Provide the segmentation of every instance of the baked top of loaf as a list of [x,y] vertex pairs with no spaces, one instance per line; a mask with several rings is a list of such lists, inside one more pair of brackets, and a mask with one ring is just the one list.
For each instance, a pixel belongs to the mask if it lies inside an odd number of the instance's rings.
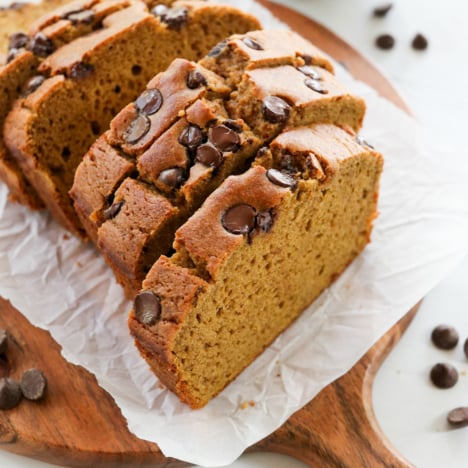
[[[241,175],[228,177],[220,187],[209,196],[201,208],[176,231],[175,252],[170,258],[163,256],[153,266],[143,284],[143,290],[136,298],[129,320],[130,329],[142,354],[162,381],[184,401],[195,408],[203,406],[235,377],[335,279],[368,242],[376,209],[379,176],[382,169],[382,158],[378,153],[357,143],[354,136],[333,125],[316,125],[298,128],[282,133],[262,154],[260,163]],[[317,172],[303,169],[316,165]]]
[[[304,104],[298,99],[290,101],[297,114],[312,101],[311,111],[302,119],[330,121],[356,127],[362,120],[365,105],[361,99],[349,95],[327,70],[316,67],[313,73],[324,73],[322,81],[331,91],[329,96],[315,92],[303,84],[306,72],[313,67],[305,63],[323,63],[327,69],[333,70],[331,64],[317,49],[294,33],[273,31],[254,31],[244,35],[236,35],[216,46],[198,64],[176,60],[165,72],[158,75],[148,84],[147,89],[135,102],[128,105],[113,119],[99,146],[109,145],[109,157],[98,148],[100,163],[92,148],[77,170],[71,193],[77,211],[90,236],[98,245],[130,298],[138,291],[146,273],[159,256],[170,251],[175,229],[191,216],[209,194],[229,175],[245,171],[261,146],[269,143],[289,122],[272,118],[261,106],[236,109],[233,103],[246,76],[259,72],[274,76],[283,69],[301,75],[300,84],[304,89],[301,94],[296,91],[297,83],[284,84],[284,95],[305,95]],[[119,197],[113,196],[127,177],[146,183],[147,197],[163,197],[160,202],[167,207],[167,200],[175,209],[170,212],[164,209],[164,219],[157,219],[160,211],[154,208],[153,229],[149,229],[148,218],[141,219],[133,197],[130,202],[121,192]],[[93,185],[100,186],[101,173],[117,156],[120,161],[112,182],[106,185],[105,194],[101,189],[93,190]],[[129,224],[133,223],[133,240],[138,249],[128,253],[124,241]],[[157,98],[158,109],[148,115],[142,108]],[[257,102],[256,95],[249,92],[242,99]],[[237,70],[235,74],[228,74],[228,56],[232,61],[231,70]],[[289,40],[276,50],[277,39]],[[261,125],[267,125],[267,131],[262,131]],[[245,123],[249,118],[253,126]],[[327,111],[330,117],[323,117]],[[121,210],[116,207],[128,206]]]
[[[123,106],[137,97],[151,77],[157,72],[166,68],[176,56],[199,59],[216,43],[227,35],[260,27],[256,19],[231,7],[203,2],[179,2],[170,9],[157,7],[154,13],[149,12],[145,4],[137,0],[131,0],[127,5],[102,19],[102,27],[90,34],[85,34],[59,47],[41,62],[38,71],[47,76],[40,86],[24,98],[17,100],[6,121],[4,135],[6,144],[28,179],[36,189],[51,212],[63,225],[78,235],[83,235],[83,230],[75,214],[68,196],[76,167],[91,144],[106,127],[111,119]],[[40,26],[57,31],[63,31],[63,18],[50,24],[48,19]]]

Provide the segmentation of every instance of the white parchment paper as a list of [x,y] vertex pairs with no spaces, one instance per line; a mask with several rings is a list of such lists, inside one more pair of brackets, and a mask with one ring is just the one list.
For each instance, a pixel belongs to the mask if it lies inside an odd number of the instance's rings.
[[[7,189],[0,184],[0,294],[20,309],[33,324],[47,329],[63,348],[63,354],[69,361],[82,365],[96,375],[100,385],[112,394],[128,421],[129,429],[142,438],[156,442],[166,455],[197,464],[211,466],[231,463],[249,446],[275,430],[292,414],[308,402],[325,386],[349,370],[371,345],[452,269],[468,250],[468,192],[463,186],[463,175],[454,170],[459,154],[456,149],[439,143],[413,120],[366,86],[354,80],[338,66],[338,75],[352,91],[366,99],[368,110],[362,135],[385,155],[385,168],[382,179],[379,211],[371,243],[336,282],[284,333],[218,397],[201,410],[192,411],[161,387],[134,347],[126,326],[126,317],[130,306],[97,251],[69,236],[46,213],[33,213],[23,207],[7,203]],[[262,9],[246,0],[234,3],[252,11],[260,17],[266,27],[276,27],[277,23]]]

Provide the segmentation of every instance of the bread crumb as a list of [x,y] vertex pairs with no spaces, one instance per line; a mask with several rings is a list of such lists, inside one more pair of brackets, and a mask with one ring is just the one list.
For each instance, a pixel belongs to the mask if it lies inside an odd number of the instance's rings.
[[255,406],[255,402],[254,401],[250,401],[249,404],[252,408],[253,407]]
[[83,266],[83,264],[79,261],[77,261],[76,264],[79,268],[82,268]]
[[246,409],[248,405],[248,403],[244,401],[241,405],[242,406],[240,406],[242,410]]
[[178,113],[178,117],[184,117],[186,114],[185,110],[180,110]]
[[64,234],[63,235],[63,240],[68,240],[70,239],[70,235],[66,233]]

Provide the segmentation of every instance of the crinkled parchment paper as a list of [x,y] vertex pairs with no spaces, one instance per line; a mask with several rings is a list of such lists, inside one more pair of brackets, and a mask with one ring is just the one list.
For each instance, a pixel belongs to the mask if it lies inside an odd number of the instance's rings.
[[[23,207],[7,203],[7,189],[0,185],[0,294],[20,309],[33,324],[47,329],[62,346],[65,358],[95,373],[101,386],[112,394],[127,419],[130,430],[140,437],[157,443],[166,455],[201,465],[219,465],[231,463],[249,446],[278,428],[290,415],[308,402],[325,386],[349,370],[377,339],[381,336],[456,265],[468,249],[468,195],[455,168],[458,155],[455,148],[440,145],[412,119],[364,85],[354,80],[343,70],[338,70],[340,77],[352,91],[366,99],[368,110],[362,135],[385,155],[385,168],[382,179],[379,212],[371,243],[336,282],[284,333],[218,397],[202,410],[192,411],[182,404],[169,392],[163,389],[138,354],[127,331],[126,318],[130,306],[96,250],[69,236],[45,213],[33,213]],[[255,11],[266,27],[276,26],[270,16],[256,6]],[[248,10],[252,1],[236,2]],[[242,403],[251,401],[256,404],[242,409]]]

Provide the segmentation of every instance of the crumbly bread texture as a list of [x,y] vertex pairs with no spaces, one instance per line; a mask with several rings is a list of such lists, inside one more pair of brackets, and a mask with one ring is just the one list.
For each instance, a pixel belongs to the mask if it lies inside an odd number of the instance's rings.
[[[305,90],[295,91],[296,82],[284,87],[289,94],[306,93],[305,105],[312,104],[302,121],[330,121],[356,128],[362,120],[364,106],[361,99],[351,96],[341,87],[339,92],[325,95],[304,86],[305,73],[327,74],[327,79],[315,80],[324,87],[333,82],[336,89],[340,86],[327,70],[333,71],[331,64],[321,52],[296,34],[286,31],[254,31],[244,35],[236,35],[213,48],[207,56],[197,64],[177,59],[165,72],[158,75],[148,84],[147,89],[136,101],[125,108],[112,120],[110,128],[85,157],[77,170],[71,193],[75,208],[90,237],[94,240],[130,298],[138,291],[147,272],[159,256],[170,251],[175,231],[230,174],[239,174],[248,169],[258,150],[272,140],[289,122],[277,118],[274,107],[266,113],[260,106],[254,119],[251,112],[235,110],[233,101],[239,93],[237,88],[248,73],[262,71],[273,76],[285,67],[293,74],[298,73],[302,78],[299,84]],[[248,125],[240,114],[249,118],[254,125]],[[263,122],[269,132],[261,131],[261,124],[255,122]],[[131,193],[130,186],[140,193],[138,197]],[[321,64],[326,68],[314,67],[305,63]],[[252,94],[246,94],[245,101],[253,100]],[[300,104],[291,104],[291,109],[299,109]],[[128,179],[135,179],[139,183],[130,183]],[[300,119],[291,119],[293,125]],[[266,89],[265,98],[271,97]]]
[[[68,194],[73,182],[75,170],[89,147],[105,129],[114,115],[126,104],[136,98],[154,74],[166,68],[175,57],[185,57],[191,60],[199,59],[218,41],[235,32],[245,32],[259,27],[258,20],[229,6],[192,1],[174,3],[170,9],[158,4],[150,13],[145,3],[138,0],[127,0],[123,6],[113,10],[106,9],[107,2],[97,2],[93,8],[102,8],[102,20],[97,22],[93,32],[88,34],[88,25],[84,24],[79,36],[68,43],[59,43],[47,49],[38,67],[41,84],[16,100],[11,111],[5,120],[4,137],[7,148],[18,163],[24,174],[57,220],[77,235],[84,236],[84,231],[74,211]],[[69,23],[75,21],[75,17],[63,19],[63,15],[52,13],[49,18],[39,22],[37,27],[50,31],[61,38],[72,37]],[[94,12],[93,19],[99,14]]]
[[379,178],[382,168],[382,157],[367,146],[357,143],[354,135],[332,125],[316,125],[296,128],[282,133],[260,154],[256,165],[241,175],[228,177],[218,189],[209,196],[201,208],[177,231],[174,244],[175,252],[170,258],[162,256],[151,269],[129,315],[129,326],[141,353],[164,384],[193,408],[202,407],[231,381],[333,281],[368,243],[376,208]]

